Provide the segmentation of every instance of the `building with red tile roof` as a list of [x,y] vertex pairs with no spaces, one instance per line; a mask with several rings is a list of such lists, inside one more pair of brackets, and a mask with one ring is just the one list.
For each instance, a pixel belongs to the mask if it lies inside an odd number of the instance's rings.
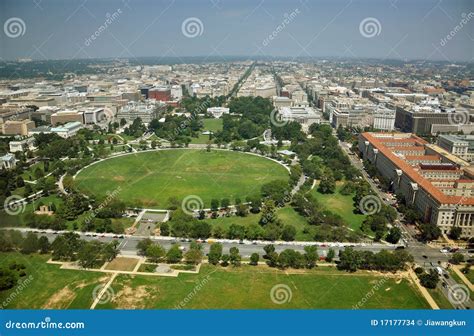
[[[474,197],[471,197],[471,184],[464,181],[460,183],[463,172],[457,165],[450,163],[430,162],[433,156],[425,153],[425,147],[428,143],[415,135],[408,133],[378,133],[366,132],[359,135],[359,149],[365,159],[374,164],[381,175],[390,181],[394,192],[402,194],[408,203],[419,209],[423,216],[424,221],[438,225],[443,233],[448,233],[453,226],[459,226],[462,230],[464,236],[472,237],[474,233]],[[441,185],[437,182],[446,180],[456,182]],[[417,157],[422,158],[421,162],[414,162]]]

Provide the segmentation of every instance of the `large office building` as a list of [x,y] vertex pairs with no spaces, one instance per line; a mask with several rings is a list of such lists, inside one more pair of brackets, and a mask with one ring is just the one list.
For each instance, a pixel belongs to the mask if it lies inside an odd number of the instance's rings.
[[438,145],[446,150],[450,153],[457,156],[466,161],[472,162],[474,158],[474,135],[440,135],[438,138]]
[[462,228],[462,236],[469,237],[474,236],[474,180],[457,164],[444,161],[438,153],[428,151],[426,147],[428,143],[415,135],[407,133],[373,133],[368,132],[360,134],[358,146],[364,158],[374,164],[381,175],[389,181],[393,191],[403,195],[408,204],[414,205],[421,213],[424,221],[432,223],[438,226],[444,234],[448,234],[452,228],[456,226]]
[[471,124],[469,112],[463,111],[443,111],[439,109],[428,106],[412,106],[408,107],[396,106],[396,112],[395,127],[404,132],[414,133],[420,135],[442,133],[446,127],[446,131],[455,131],[455,129],[465,131],[462,129]]
[[35,126],[35,122],[31,120],[27,119],[23,120],[8,120],[4,123],[1,126],[2,134],[7,135],[20,135],[24,136],[28,135],[29,130],[33,129]]

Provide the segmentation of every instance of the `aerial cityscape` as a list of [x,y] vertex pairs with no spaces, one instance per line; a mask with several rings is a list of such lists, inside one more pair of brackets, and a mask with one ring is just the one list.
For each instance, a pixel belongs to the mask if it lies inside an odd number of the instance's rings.
[[[7,0],[0,3],[0,131],[0,318],[2,310],[146,310],[247,310],[452,310],[456,313],[473,308],[474,272],[474,33],[472,1],[406,0],[366,1],[93,1]],[[443,334],[465,335],[461,318],[455,321],[407,320],[407,326],[447,326]],[[7,326],[4,335],[16,335],[20,331]]]

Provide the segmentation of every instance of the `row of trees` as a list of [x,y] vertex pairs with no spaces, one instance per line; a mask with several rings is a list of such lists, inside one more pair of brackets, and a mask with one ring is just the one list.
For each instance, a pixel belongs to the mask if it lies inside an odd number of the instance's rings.
[[396,250],[392,252],[387,250],[382,250],[378,253],[374,253],[370,251],[357,251],[350,247],[348,247],[339,252],[339,258],[338,269],[353,272],[359,269],[366,270],[388,271],[393,272],[405,269],[407,262],[413,262],[413,256],[412,256],[404,250]]
[[138,253],[143,256],[147,257],[149,261],[153,263],[157,263],[166,261],[168,263],[177,263],[181,262],[184,258],[185,263],[195,265],[199,264],[202,260],[203,256],[202,249],[202,245],[197,243],[194,240],[190,245],[190,249],[183,254],[183,253],[178,244],[173,244],[167,252],[161,245],[155,243],[150,239],[145,239],[140,241],[137,245]]

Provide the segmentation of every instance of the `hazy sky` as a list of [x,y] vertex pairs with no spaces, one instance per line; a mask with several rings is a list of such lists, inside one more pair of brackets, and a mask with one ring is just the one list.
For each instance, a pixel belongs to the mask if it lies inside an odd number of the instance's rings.
[[209,56],[246,55],[338,57],[397,59],[472,60],[474,56],[474,0],[311,0],[302,1],[276,0],[127,0],[0,0],[0,58],[5,59],[28,58],[39,59],[159,56]]

